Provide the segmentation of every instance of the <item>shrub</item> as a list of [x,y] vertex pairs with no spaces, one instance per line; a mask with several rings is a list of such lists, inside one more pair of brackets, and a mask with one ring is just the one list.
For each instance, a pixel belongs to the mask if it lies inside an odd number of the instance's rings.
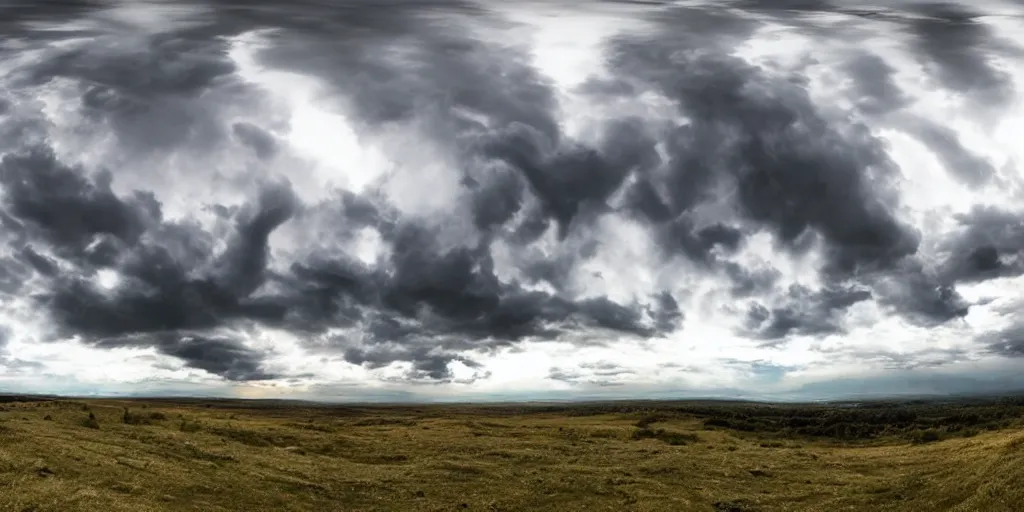
[[150,418],[146,416],[131,413],[128,408],[124,408],[122,420],[124,424],[133,425],[147,425],[151,424]]
[[744,500],[738,500],[734,501],[725,501],[715,502],[712,509],[716,512],[752,512],[756,510],[753,505],[750,504]]
[[729,428],[733,425],[727,420],[722,418],[711,418],[706,420],[705,420],[703,424],[705,428],[711,428],[718,427],[725,428]]
[[655,423],[664,421],[668,419],[665,415],[661,414],[654,413],[652,414],[644,414],[635,424],[635,426],[641,429],[646,429],[651,425]]
[[419,423],[416,420],[400,418],[368,418],[359,420],[352,423],[351,426],[361,427],[376,426],[415,426]]
[[632,438],[636,440],[651,438],[656,438],[659,432],[648,428],[639,428],[632,433]]
[[88,418],[83,422],[83,426],[93,429],[100,429],[100,425],[97,419],[94,414],[95,413],[90,412]]
[[670,432],[663,429],[654,430],[649,428],[640,428],[633,432],[632,438],[636,440],[653,438],[660,440],[670,445],[677,446],[685,445],[694,442],[700,441],[700,437],[695,434],[689,433]]
[[612,439],[621,437],[622,433],[621,431],[614,429],[606,428],[604,429],[598,429],[591,431],[589,435],[592,438],[597,438]]
[[188,433],[192,433],[197,432],[201,429],[201,425],[197,422],[189,421],[183,418],[179,426],[180,431]]
[[941,441],[943,437],[942,433],[940,431],[933,429],[926,430],[921,430],[913,432],[911,439],[914,444],[921,444]]
[[700,441],[700,438],[696,434],[672,433],[668,433],[659,437],[659,438],[670,445],[677,446],[685,445],[694,442]]

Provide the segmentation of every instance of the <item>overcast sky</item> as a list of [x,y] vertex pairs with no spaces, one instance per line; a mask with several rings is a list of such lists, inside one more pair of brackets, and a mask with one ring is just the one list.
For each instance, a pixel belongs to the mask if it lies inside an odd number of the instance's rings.
[[0,391],[83,394],[176,394],[359,400],[464,400],[550,398],[734,396],[783,399],[818,399],[870,394],[987,392],[1024,389],[1024,105],[1024,8],[1011,2],[934,3],[737,0],[710,2],[482,2],[455,0],[116,2],[65,0],[0,6]]

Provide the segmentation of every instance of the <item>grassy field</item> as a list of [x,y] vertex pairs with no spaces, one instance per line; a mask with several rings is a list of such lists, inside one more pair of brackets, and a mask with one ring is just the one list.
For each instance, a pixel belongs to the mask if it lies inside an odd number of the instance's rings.
[[8,397],[0,402],[0,510],[37,512],[185,510],[448,511],[754,511],[814,510],[831,511],[1024,511],[1024,401],[1007,399],[965,403],[887,403],[791,406],[711,402],[645,402],[566,405],[324,406],[268,402],[173,400],[38,400]]

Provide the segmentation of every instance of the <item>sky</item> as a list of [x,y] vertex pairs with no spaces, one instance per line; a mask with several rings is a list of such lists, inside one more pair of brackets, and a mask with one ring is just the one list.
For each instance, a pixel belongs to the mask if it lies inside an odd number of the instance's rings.
[[1024,144],[1024,4],[1017,2],[928,3],[803,0],[505,2],[460,0],[139,1],[55,0],[0,5],[0,392],[88,395],[179,395],[355,401],[439,401],[723,397],[800,400],[916,394],[992,393],[1024,389]]

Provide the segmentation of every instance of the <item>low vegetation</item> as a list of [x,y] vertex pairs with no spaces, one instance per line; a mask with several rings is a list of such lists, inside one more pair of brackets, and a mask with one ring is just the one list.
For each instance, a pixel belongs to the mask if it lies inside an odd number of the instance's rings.
[[318,406],[285,402],[174,400],[78,400],[0,396],[0,511],[297,511],[304,510],[385,511],[604,511],[689,511],[728,512],[820,510],[911,511],[1024,511],[1024,400],[1010,398],[953,402],[887,402],[816,405],[787,405],[734,402],[621,402],[567,405]]

